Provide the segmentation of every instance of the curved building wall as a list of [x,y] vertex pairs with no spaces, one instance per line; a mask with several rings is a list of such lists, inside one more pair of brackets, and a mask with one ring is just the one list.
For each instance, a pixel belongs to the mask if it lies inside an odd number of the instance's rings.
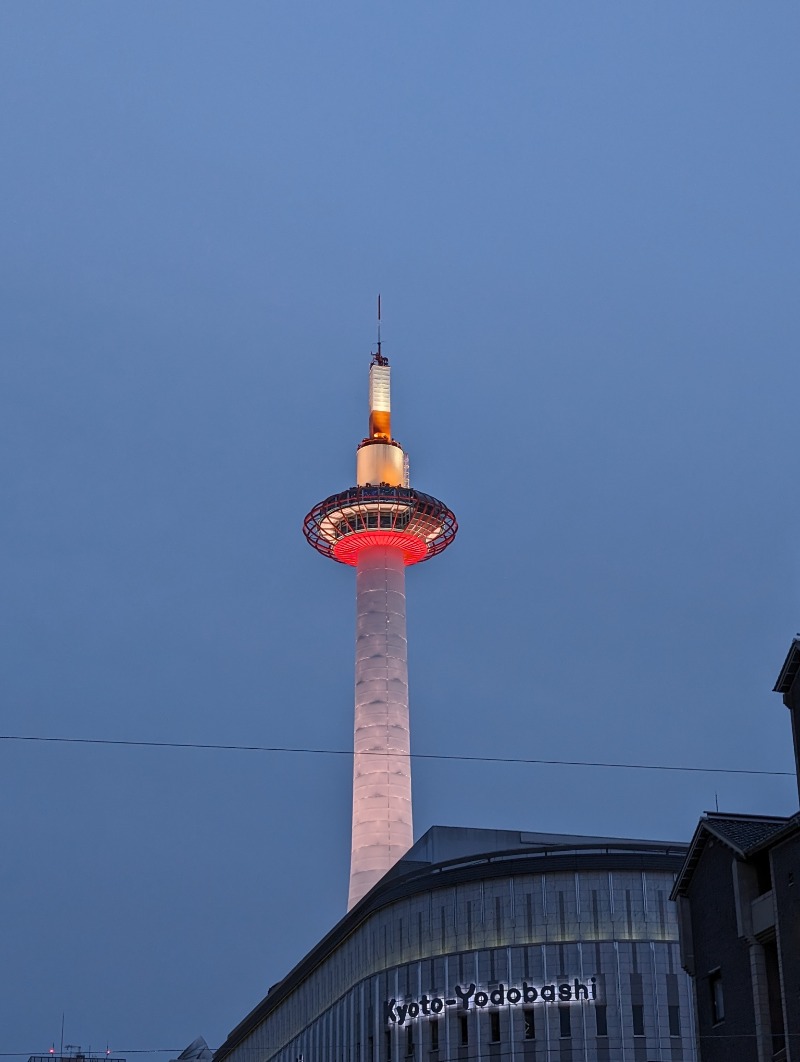
[[[681,857],[657,860],[630,855],[577,854],[484,865],[478,869],[429,872],[393,891],[380,886],[370,896],[386,891],[387,899],[358,921],[358,907],[231,1035],[216,1057],[222,1062],[385,1062],[415,1058],[437,1062],[477,1060],[535,1062],[695,1060],[691,983],[680,967],[675,910],[668,898]],[[519,872],[520,862],[537,864],[535,871]],[[562,999],[546,1003],[541,997],[562,992]]]

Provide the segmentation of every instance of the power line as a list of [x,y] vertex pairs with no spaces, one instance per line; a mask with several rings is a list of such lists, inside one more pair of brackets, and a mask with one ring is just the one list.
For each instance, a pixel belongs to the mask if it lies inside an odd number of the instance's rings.
[[[567,767],[583,767],[671,772],[779,777],[794,777],[796,773],[789,771],[616,762],[457,754],[411,753],[411,758],[421,760],[513,764]],[[305,747],[271,746],[187,742],[21,735],[0,735],[0,741],[15,742],[75,744],[81,745],[204,750],[310,755],[344,756],[353,757],[353,750]],[[358,755],[403,756],[403,753],[377,752],[360,752]]]

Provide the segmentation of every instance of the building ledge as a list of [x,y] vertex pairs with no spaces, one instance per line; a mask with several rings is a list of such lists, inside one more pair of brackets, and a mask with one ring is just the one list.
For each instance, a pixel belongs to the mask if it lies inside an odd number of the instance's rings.
[[774,934],[776,921],[773,892],[771,890],[759,896],[751,902],[752,922],[752,930],[755,937],[760,938]]

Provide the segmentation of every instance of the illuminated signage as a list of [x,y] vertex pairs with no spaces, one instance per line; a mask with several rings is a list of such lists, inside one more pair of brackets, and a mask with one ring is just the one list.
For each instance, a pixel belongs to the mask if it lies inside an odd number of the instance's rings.
[[597,1001],[596,977],[592,976],[586,984],[576,978],[570,981],[542,985],[538,988],[523,980],[521,986],[506,986],[502,984],[488,991],[478,989],[474,982],[468,986],[456,985],[453,998],[424,994],[417,1000],[401,1004],[394,998],[384,1002],[384,1020],[386,1025],[402,1025],[406,1022],[425,1017],[435,1017],[448,1008],[453,1007],[465,1010],[493,1007],[590,1001]]

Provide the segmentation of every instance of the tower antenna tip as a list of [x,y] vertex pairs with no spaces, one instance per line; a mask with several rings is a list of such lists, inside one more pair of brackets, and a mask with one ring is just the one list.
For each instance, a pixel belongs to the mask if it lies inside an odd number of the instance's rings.
[[381,344],[381,296],[379,292],[377,299],[377,351],[373,356],[372,363],[380,366],[384,366],[388,365],[388,359],[382,355]]

